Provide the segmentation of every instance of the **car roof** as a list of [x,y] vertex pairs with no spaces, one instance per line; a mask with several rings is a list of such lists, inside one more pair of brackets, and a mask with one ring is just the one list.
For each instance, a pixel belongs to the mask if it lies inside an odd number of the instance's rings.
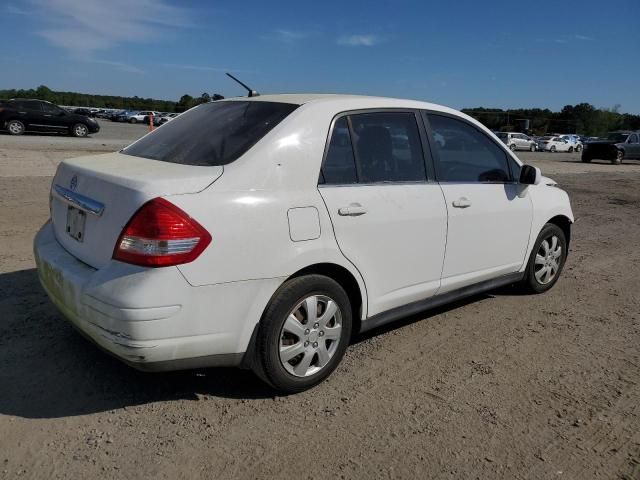
[[261,95],[253,97],[234,97],[219,101],[261,101],[287,103],[299,105],[312,104],[334,104],[342,109],[349,109],[351,104],[354,108],[363,108],[362,104],[367,103],[371,104],[370,108],[412,108],[436,110],[460,114],[460,112],[445,106],[427,102],[415,100],[385,97],[345,94],[298,93],[300,94],[275,94]]

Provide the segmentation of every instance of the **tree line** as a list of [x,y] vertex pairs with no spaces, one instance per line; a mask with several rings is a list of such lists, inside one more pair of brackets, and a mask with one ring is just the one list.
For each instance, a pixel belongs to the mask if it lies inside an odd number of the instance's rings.
[[75,92],[53,91],[46,86],[42,85],[34,89],[14,89],[0,90],[0,101],[12,98],[24,98],[46,100],[58,105],[64,105],[82,107],[135,110],[152,110],[166,112],[182,112],[196,105],[221,97],[217,94],[211,95],[205,92],[196,97],[186,94],[181,97],[178,101],[162,100],[150,98],[116,96],[87,94]]
[[[588,136],[603,136],[609,131],[622,129],[635,130],[640,129],[640,115],[636,115],[619,112],[619,106],[609,109],[597,108],[587,102],[574,105],[567,105],[559,112],[536,108],[507,110],[482,108],[464,108],[463,112],[477,119],[492,130],[507,131],[521,131],[539,136],[549,133],[575,133]],[[198,104],[221,98],[218,94],[203,93],[199,96],[183,95],[178,101],[162,100],[149,98],[86,94],[75,92],[54,91],[42,85],[34,89],[18,89],[0,90],[0,100],[12,98],[29,98],[46,100],[59,105],[116,109],[139,110],[153,110],[165,112],[182,112]]]
[[553,112],[548,109],[535,108],[506,110],[481,108],[464,108],[463,112],[477,119],[490,129],[500,131],[519,131],[537,135],[544,135],[548,133],[574,133],[587,136],[604,136],[607,132],[617,130],[640,130],[640,115],[619,112],[619,104],[611,109],[597,108],[588,103],[581,103],[576,105],[567,105],[559,112]]

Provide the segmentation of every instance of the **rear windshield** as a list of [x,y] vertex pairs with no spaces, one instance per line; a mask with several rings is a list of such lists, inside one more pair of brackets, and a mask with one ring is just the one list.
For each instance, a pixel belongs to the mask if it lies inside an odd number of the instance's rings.
[[198,166],[216,166],[229,164],[241,156],[299,106],[285,103],[254,101],[225,101],[202,104],[182,114],[123,150],[124,154],[173,163]]

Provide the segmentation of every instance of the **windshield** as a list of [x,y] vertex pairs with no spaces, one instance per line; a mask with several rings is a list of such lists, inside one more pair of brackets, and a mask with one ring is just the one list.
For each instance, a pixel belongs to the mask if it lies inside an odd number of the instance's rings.
[[616,142],[617,143],[621,143],[625,142],[628,136],[628,134],[626,133],[614,132],[607,134],[607,140],[611,140]]
[[229,164],[241,156],[299,106],[298,105],[283,103],[256,101],[225,101],[202,104],[182,114],[123,150],[124,154],[179,164],[205,166],[216,166]]

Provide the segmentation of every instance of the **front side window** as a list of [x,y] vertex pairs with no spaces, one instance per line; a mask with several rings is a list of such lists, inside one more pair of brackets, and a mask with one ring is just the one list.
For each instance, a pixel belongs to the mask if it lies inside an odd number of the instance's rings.
[[229,164],[241,156],[298,107],[294,104],[262,101],[223,101],[202,104],[182,114],[123,150],[124,154],[173,163],[200,166],[217,166]]
[[60,114],[62,111],[62,109],[55,105],[48,103],[42,103],[40,104],[42,111],[46,114]]
[[496,144],[485,134],[465,122],[450,117],[433,114],[428,115],[433,137],[432,145],[438,152],[435,163],[437,179],[442,182],[469,182],[492,183],[509,182],[511,178],[509,171],[507,156],[506,152]]
[[634,143],[638,143],[638,136],[635,134],[634,134],[630,136],[629,143],[636,144]]

